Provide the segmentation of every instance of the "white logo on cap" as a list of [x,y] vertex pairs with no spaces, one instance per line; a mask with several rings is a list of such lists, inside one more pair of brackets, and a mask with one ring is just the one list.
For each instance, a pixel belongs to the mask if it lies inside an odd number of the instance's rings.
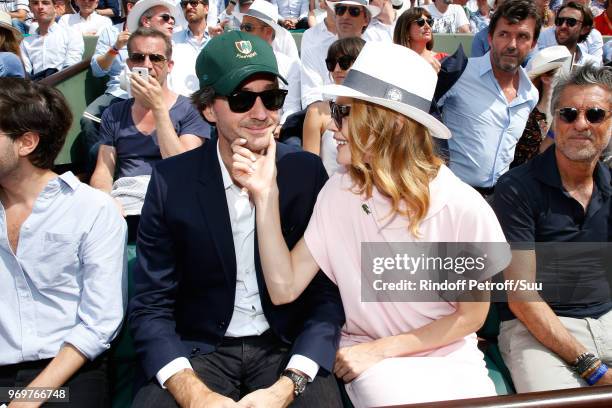
[[235,44],[236,47],[239,52],[246,55],[252,52],[252,45],[250,41],[246,40],[244,41],[236,41]]
[[391,88],[387,90],[385,97],[387,99],[395,101],[401,101],[403,96],[403,94],[401,90],[396,88]]

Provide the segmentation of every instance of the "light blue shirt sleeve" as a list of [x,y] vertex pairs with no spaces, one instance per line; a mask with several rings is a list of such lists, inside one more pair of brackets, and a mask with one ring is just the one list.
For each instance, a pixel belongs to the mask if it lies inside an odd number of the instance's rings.
[[488,36],[488,27],[476,33],[473,39],[471,53],[471,57],[481,57],[489,51]]
[[115,43],[118,36],[117,28],[113,27],[108,27],[101,32],[98,39],[94,53],[91,59],[91,66],[92,72],[95,77],[102,77],[108,75],[119,75],[123,69],[123,65],[116,56],[108,70],[102,69],[98,63],[97,58],[107,53],[107,52]]

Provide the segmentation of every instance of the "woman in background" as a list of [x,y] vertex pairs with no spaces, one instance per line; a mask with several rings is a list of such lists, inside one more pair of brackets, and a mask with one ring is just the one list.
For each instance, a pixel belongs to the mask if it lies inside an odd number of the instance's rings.
[[16,28],[12,26],[11,19],[10,15],[4,11],[0,11],[0,52],[11,52],[15,54],[21,58],[20,45],[22,37],[21,33]]

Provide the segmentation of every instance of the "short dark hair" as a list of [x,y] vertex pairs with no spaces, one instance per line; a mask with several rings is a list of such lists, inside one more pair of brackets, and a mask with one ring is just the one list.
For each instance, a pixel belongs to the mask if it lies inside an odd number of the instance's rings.
[[28,159],[34,166],[44,169],[53,169],[54,162],[62,148],[72,123],[72,116],[70,108],[61,92],[52,87],[20,78],[0,78],[0,130],[13,140],[17,139],[27,132],[38,133],[39,141],[33,152],[28,155]]
[[349,37],[341,39],[335,41],[329,46],[327,54],[327,59],[335,59],[341,56],[346,55],[356,59],[365,44],[365,40],[359,37]]
[[526,19],[531,18],[535,19],[534,41],[537,41],[541,30],[542,20],[537,11],[534,1],[530,0],[505,0],[495,11],[489,23],[489,34],[492,38],[498,22],[502,17],[507,20],[511,24],[516,24]]
[[[409,47],[409,42],[408,38],[411,24],[424,15],[428,18],[432,18],[430,12],[426,9],[422,7],[413,7],[403,12],[397,20],[393,35],[393,43],[407,47]],[[434,45],[434,39],[432,34],[432,38],[426,45],[426,50],[432,50]]]
[[586,40],[592,30],[594,20],[593,15],[590,9],[582,4],[572,1],[570,1],[559,8],[556,15],[558,17],[563,9],[568,8],[577,10],[581,12],[582,16],[582,27],[586,26],[590,28],[588,32],[579,36],[578,41],[580,43]]
[[172,44],[170,38],[166,35],[160,31],[154,28],[143,27],[139,27],[135,32],[131,34],[128,40],[127,44],[128,54],[131,54],[132,45],[134,40],[139,37],[152,38],[159,38],[164,41],[166,50],[165,55],[168,60],[170,60],[172,56]]

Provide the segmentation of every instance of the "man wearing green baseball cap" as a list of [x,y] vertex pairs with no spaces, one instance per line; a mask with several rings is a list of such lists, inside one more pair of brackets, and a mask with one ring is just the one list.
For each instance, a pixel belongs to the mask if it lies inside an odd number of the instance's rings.
[[[130,305],[130,321],[137,351],[150,382],[136,395],[133,407],[205,406],[210,407],[316,407],[342,407],[332,370],[344,315],[337,287],[321,271],[299,299],[290,304],[275,306],[270,299],[260,265],[255,230],[255,208],[248,196],[231,176],[232,143],[238,141],[256,157],[266,153],[287,92],[279,88],[280,75],[271,46],[261,39],[248,33],[233,31],[213,38],[198,56],[195,68],[201,87],[191,98],[205,119],[216,126],[218,138],[197,149],[161,162],[154,168],[142,213],[138,241],[138,262],[135,268],[136,293]],[[319,192],[328,177],[318,156],[278,143],[276,151],[276,163],[282,231],[288,246],[293,247],[305,231]]]

